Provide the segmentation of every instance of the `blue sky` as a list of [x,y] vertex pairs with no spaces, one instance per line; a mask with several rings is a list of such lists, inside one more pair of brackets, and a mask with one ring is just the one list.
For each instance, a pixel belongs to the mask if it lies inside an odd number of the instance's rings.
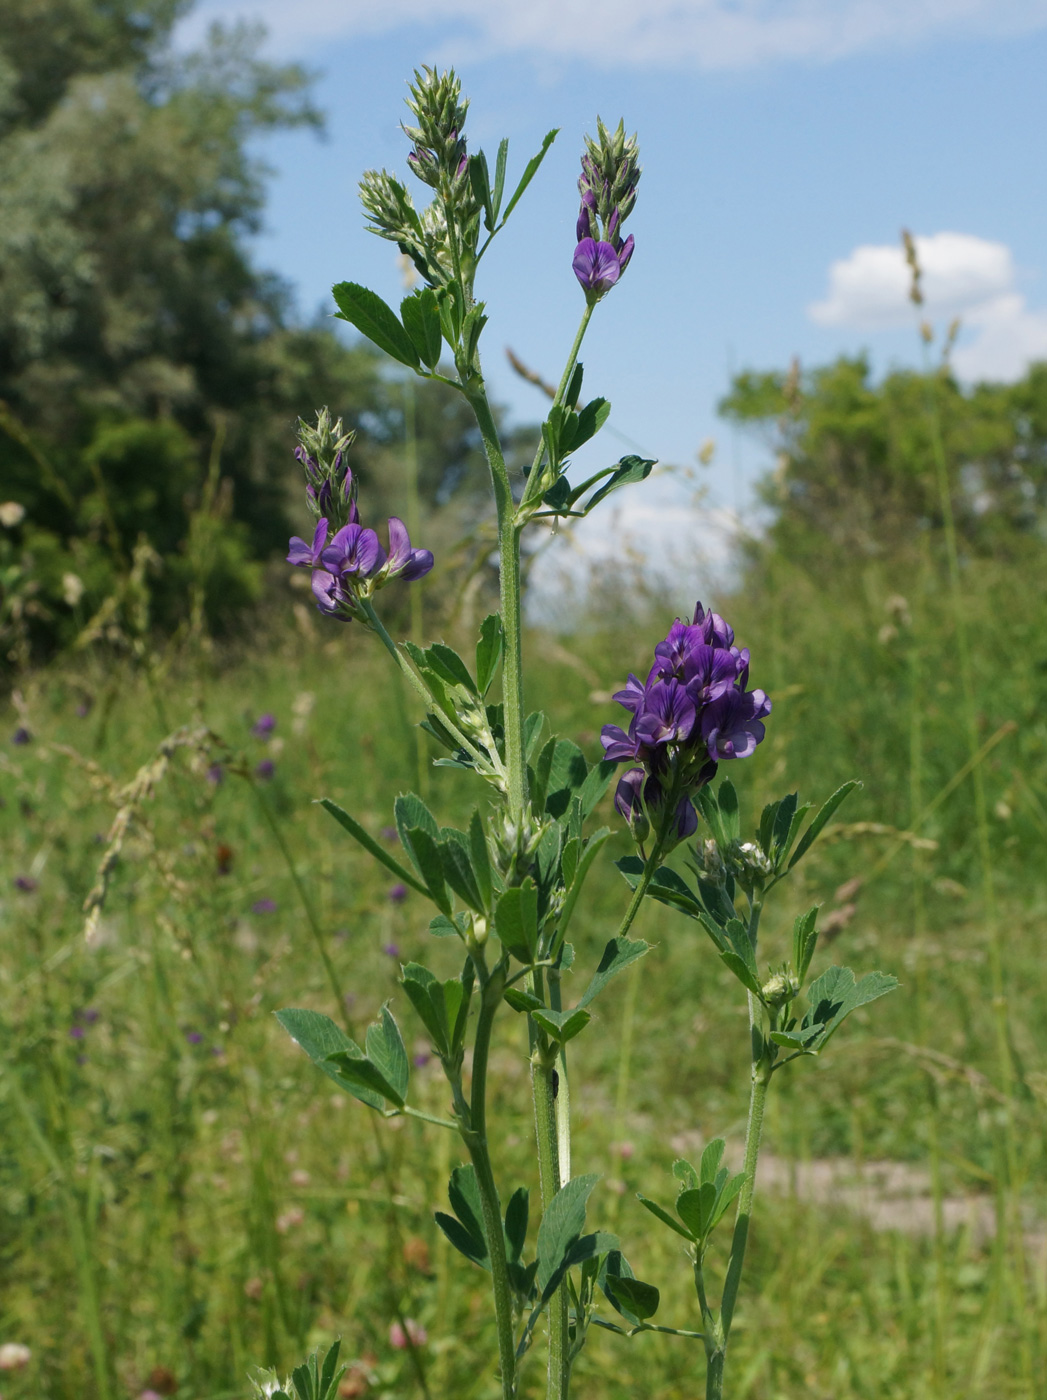
[[[329,306],[328,288],[344,278],[369,284],[391,301],[401,295],[395,247],[363,232],[355,184],[368,165],[403,171],[407,145],[398,129],[409,72],[422,62],[456,66],[471,100],[469,142],[493,152],[501,135],[510,137],[510,179],[553,125],[562,130],[530,192],[486,259],[478,291],[489,303],[484,365],[495,395],[521,420],[538,417],[543,403],[504,363],[506,345],[550,378],[557,377],[583,302],[571,273],[580,139],[598,114],[638,132],[645,171],[631,225],[637,250],[626,275],[598,310],[584,352],[587,392],[611,399],[613,426],[651,456],[689,468],[703,439],[717,440],[713,465],[703,472],[709,508],[747,508],[749,482],[769,464],[763,445],[729,430],[715,414],[733,367],[786,367],[794,353],[808,366],[866,348],[879,369],[919,357],[897,243],[903,224],[920,236],[930,311],[943,325],[957,313],[965,322],[954,363],[968,378],[1013,378],[1031,358],[1047,358],[1047,0],[649,0],[642,6],[620,0],[534,0],[525,8],[486,0],[205,0],[182,26],[186,43],[212,18],[260,20],[270,29],[269,52],[300,60],[319,72],[315,95],[329,116],[326,140],[300,132],[268,139],[262,152],[275,171],[257,258],[292,281],[304,313]],[[597,466],[624,450],[606,436],[590,449]],[[668,506],[685,499],[678,480],[655,495]]]

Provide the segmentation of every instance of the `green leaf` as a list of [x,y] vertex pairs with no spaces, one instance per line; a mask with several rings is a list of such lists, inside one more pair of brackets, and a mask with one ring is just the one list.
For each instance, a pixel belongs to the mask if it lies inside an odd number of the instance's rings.
[[664,1224],[684,1238],[690,1240],[694,1238],[688,1230],[662,1207],[648,1198],[638,1193],[637,1198],[644,1207]]
[[637,888],[644,871],[644,861],[637,856],[631,855],[622,858],[615,862],[615,866],[621,873],[633,890]]
[[583,379],[583,366],[581,362],[576,362],[563,401],[566,406],[572,409],[576,408],[580,398]]
[[384,1094],[361,1086],[356,1078],[344,1075],[328,1057],[343,1050],[360,1058],[364,1053],[330,1018],[316,1011],[301,1009],[286,1009],[276,1012],[276,1018],[288,1033],[301,1047],[317,1067],[341,1088],[371,1107],[380,1110],[384,1107]]
[[538,891],[532,879],[528,876],[521,886],[509,888],[499,898],[495,909],[494,922],[495,930],[504,947],[522,962],[529,963],[533,961],[536,954],[538,940]]
[[493,204],[487,161],[485,154],[482,151],[468,158],[468,172],[474,196],[478,204],[484,211],[484,225],[490,232],[494,232],[496,219]]
[[504,635],[500,615],[491,613],[484,620],[480,628],[480,634],[476,649],[476,684],[481,696],[486,696],[496,674],[504,643]]
[[403,984],[405,992],[430,1034],[439,1053],[448,1057],[454,1050],[455,1031],[466,990],[460,978],[454,978],[442,982],[423,966],[412,962],[403,968]]
[[387,1006],[383,1006],[380,1020],[371,1024],[366,1032],[365,1045],[367,1057],[393,1092],[387,1096],[401,1108],[407,1097],[409,1074],[409,1063],[398,1026]]
[[341,1344],[340,1339],[336,1339],[329,1349],[322,1364],[318,1393],[319,1400],[334,1400],[338,1384],[346,1368],[336,1370]]
[[797,917],[794,923],[793,946],[793,966],[801,984],[805,978],[816,947],[818,935],[816,925],[819,906],[815,906],[805,914]]
[[617,763],[602,760],[591,767],[585,780],[577,794],[580,799],[583,815],[588,817],[604,795],[618,767]]
[[452,902],[445,887],[443,856],[441,846],[425,828],[413,827],[405,833],[404,844],[413,857],[427,887],[429,895],[440,911],[449,917],[452,912]]
[[700,1184],[699,1176],[692,1165],[684,1159],[677,1159],[673,1165],[672,1171],[675,1178],[682,1183],[681,1189],[690,1189],[697,1188]]
[[570,508],[573,492],[566,474],[561,474],[554,480],[552,484],[544,493],[542,497],[543,503],[556,513],[561,513]]
[[775,822],[781,802],[777,801],[766,805],[763,810],[758,831],[758,839],[760,847],[764,852],[770,852]]
[[526,1241],[529,1213],[529,1190],[525,1187],[521,1187],[514,1192],[506,1209],[504,1230],[507,1247],[507,1254],[511,1263],[520,1260]]
[[584,754],[578,746],[568,739],[557,739],[553,750],[546,791],[545,810],[555,818],[560,818],[567,810],[572,795],[582,789],[588,777],[589,766]]
[[525,756],[529,763],[532,759],[534,751],[538,743],[547,718],[544,713],[539,711],[530,713],[525,719],[523,735]]
[[848,968],[831,967],[811,984],[806,993],[810,1009],[804,1019],[804,1030],[810,1026],[823,1025],[827,1027],[823,1042],[827,1042],[847,1016],[857,1009],[896,989],[899,984],[894,976],[877,971],[867,974],[856,982],[853,971]]
[[790,1031],[774,1031],[769,1033],[769,1037],[772,1042],[785,1048],[796,1049],[804,1049],[811,1045],[821,1037],[825,1030],[825,1026],[821,1024],[815,1024],[805,1029],[798,1029]]
[[696,1188],[684,1189],[679,1195],[676,1202],[677,1213],[695,1238],[700,1239],[704,1238],[712,1227],[714,1209],[716,1202],[717,1192],[714,1184],[707,1182]]
[[737,793],[730,779],[725,778],[721,783],[716,795],[726,844],[738,839],[740,835],[740,819]]
[[484,910],[489,911],[492,903],[494,875],[492,870],[484,825],[478,810],[474,810],[469,826],[469,846],[473,872],[479,892]]
[[449,685],[461,687],[478,698],[480,693],[463,659],[450,647],[442,643],[434,643],[423,653],[428,667]]
[[401,303],[401,318],[419,358],[428,368],[435,369],[439,362],[442,346],[441,321],[436,297],[432,288],[426,287],[405,298]]
[[786,846],[797,807],[797,793],[788,794],[779,804],[772,832],[771,846],[762,848],[776,867],[786,852]]
[[496,160],[495,179],[492,194],[492,201],[495,217],[497,219],[500,209],[504,186],[507,160],[508,144],[508,139],[503,139],[500,143]]
[[571,420],[571,440],[565,451],[573,452],[590,440],[602,427],[606,421],[611,410],[610,402],[602,398],[596,398],[584,406]]
[[543,140],[541,150],[528,163],[517,187],[507,205],[501,222],[503,226],[537,171],[559,130],[558,128],[549,131]]
[[725,1139],[718,1138],[710,1141],[704,1149],[700,1163],[699,1176],[699,1184],[713,1183],[716,1179],[725,1148]]
[[398,1102],[396,1090],[388,1082],[369,1057],[364,1056],[356,1046],[351,1049],[334,1053],[328,1057],[329,1062],[336,1066],[351,1093],[372,1107],[384,1108],[386,1099],[399,1107],[403,1106],[402,1100]]
[[660,1294],[657,1287],[633,1278],[612,1276],[608,1274],[606,1280],[606,1291],[610,1293],[623,1310],[627,1310],[639,1321],[646,1321],[657,1312],[660,1301]]
[[407,839],[409,830],[413,828],[422,828],[436,841],[439,837],[439,829],[436,820],[422,799],[413,793],[399,795],[394,802],[394,819],[402,846],[421,874],[417,861]]
[[471,908],[477,912],[486,913],[486,907],[479,890],[472,864],[470,837],[454,828],[442,828],[439,849],[444,879],[454,892]]
[[701,918],[702,907],[695,894],[680,875],[670,867],[664,865],[653,876],[649,889],[649,895],[662,903],[676,908],[681,912],[693,918]]
[[397,361],[413,369],[419,369],[419,357],[410,336],[391,309],[377,294],[358,284],[343,282],[333,287],[332,292],[339,310],[336,316],[351,323],[366,337]]
[[791,870],[804,856],[842,802],[852,790],[861,786],[859,780],[850,780],[839,787],[823,805],[814,818],[801,839],[790,859],[787,868]]
[[449,1199],[455,1214],[469,1232],[478,1240],[486,1240],[486,1233],[484,1229],[481,1197],[475,1170],[471,1164],[453,1168],[448,1187]]
[[587,1201],[599,1178],[595,1173],[574,1178],[563,1186],[552,1199],[544,1213],[539,1228],[537,1242],[538,1266],[537,1277],[539,1289],[544,1299],[551,1282],[554,1290],[558,1273],[571,1245],[578,1239],[584,1227]]
[[643,459],[634,455],[627,455],[620,460],[611,476],[603,485],[585,504],[583,513],[588,514],[613,491],[623,486],[639,482],[647,478],[656,463],[655,459]]
[[544,1003],[534,994],[519,987],[509,987],[503,993],[504,1000],[517,1012],[530,1012],[544,1007]]
[[469,916],[462,912],[450,918],[444,915],[438,915],[431,920],[429,926],[429,932],[436,937],[464,937]]
[[438,1210],[434,1215],[435,1221],[451,1244],[468,1259],[485,1269],[490,1267],[489,1255],[485,1241],[473,1236],[456,1218]]
[[319,799],[319,804],[334,817],[344,829],[348,831],[361,846],[402,881],[421,893],[427,893],[425,886],[415,876],[396,860],[375,840],[366,831],[360,824],[340,807],[329,799]]
[[610,981],[614,977],[649,951],[650,945],[642,940],[634,941],[619,935],[607,942],[597,969],[579,1003],[580,1008],[588,1006]]
[[580,1007],[572,1010],[557,1011],[546,1008],[531,1010],[531,1018],[558,1044],[564,1045],[580,1033],[590,1021],[592,1015],[585,1009]]

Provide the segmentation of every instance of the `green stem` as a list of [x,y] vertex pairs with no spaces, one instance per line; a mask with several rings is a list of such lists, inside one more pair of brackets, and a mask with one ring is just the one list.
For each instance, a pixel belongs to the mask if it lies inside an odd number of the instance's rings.
[[491,1036],[495,1014],[501,1001],[505,975],[504,968],[497,968],[484,982],[474,1044],[468,1127],[463,1126],[462,1135],[476,1174],[491,1265],[492,1283],[498,1342],[503,1400],[512,1400],[516,1393],[516,1362],[514,1336],[512,1291],[510,1285],[500,1204],[489,1153],[486,1125],[486,1079]]
[[[557,1108],[554,1080],[556,1073],[556,1055],[550,1056],[547,1038],[534,1027],[532,1033],[531,1078],[543,1214],[562,1185],[558,1141]],[[562,1282],[551,1299],[548,1308],[549,1336],[547,1378],[547,1400],[566,1400],[570,1376],[569,1303],[566,1282]],[[531,987],[537,991],[540,986],[540,974],[536,974]]]
[[[594,310],[594,305],[587,304],[579,324],[552,406],[556,408],[562,403],[571,379],[582,343]],[[522,504],[529,504],[538,492],[537,484],[541,476],[540,470],[541,462],[545,449],[545,442],[543,437],[537,449],[531,470],[528,476]]]
[[[723,1377],[726,1354],[742,1273],[755,1191],[756,1175],[771,1067],[762,1046],[762,1036],[759,1045],[753,1033],[756,1028],[756,1001],[750,992],[748,1001],[752,1055],[750,1097],[743,1168],[746,1177],[740,1192],[719,1318],[716,1323],[715,1345],[709,1354],[706,1385],[706,1400],[722,1400]],[[755,953],[758,939],[758,928],[762,904],[758,900],[751,906],[748,932]],[[699,1291],[699,1299],[704,1314],[709,1310]]]
[[502,671],[507,787],[510,815],[518,820],[524,816],[527,800],[527,779],[523,737],[524,708],[523,703],[520,553],[520,530],[515,521],[515,504],[497,430],[483,387],[467,394],[480,428],[491,473],[497,514],[500,570],[500,607],[504,637]]

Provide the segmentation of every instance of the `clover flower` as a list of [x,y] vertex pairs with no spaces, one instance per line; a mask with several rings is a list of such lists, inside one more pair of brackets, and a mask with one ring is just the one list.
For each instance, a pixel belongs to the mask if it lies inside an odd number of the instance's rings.
[[591,305],[600,300],[620,278],[631,258],[634,247],[634,237],[622,238],[621,227],[633,209],[641,170],[638,161],[638,148],[635,136],[627,139],[622,121],[612,134],[598,118],[596,141],[587,136],[578,185],[581,203],[576,229],[577,244],[572,267]]
[[294,454],[306,471],[308,504],[317,518],[311,542],[297,536],[290,538],[287,560],[292,566],[312,569],[311,587],[319,612],[346,621],[360,615],[360,603],[397,576],[411,582],[424,576],[433,568],[434,558],[430,551],[413,547],[406,527],[401,519],[392,516],[388,522],[389,550],[384,549],[375,530],[360,524],[353,473],[343,457],[354,435],[344,431],[341,420],[332,423],[327,408],[318,413],[316,428],[299,421],[299,444]]
[[771,710],[771,702],[762,690],[747,691],[750,657],[747,649],[736,646],[733,629],[719,616],[698,604],[691,623],[676,619],[664,640],[655,645],[653,665],[644,683],[631,673],[625,687],[613,696],[631,715],[628,730],[608,724],[600,736],[608,761],[639,763],[619,780],[614,803],[641,845],[653,826],[669,848],[694,833],[698,819],[690,798],[716,775],[718,762],[750,756],[765,736],[764,720]]

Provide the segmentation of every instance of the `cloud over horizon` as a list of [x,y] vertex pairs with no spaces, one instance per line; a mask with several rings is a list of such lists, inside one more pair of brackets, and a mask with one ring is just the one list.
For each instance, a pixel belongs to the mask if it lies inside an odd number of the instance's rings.
[[924,303],[918,313],[909,300],[910,276],[901,245],[861,245],[829,267],[827,298],[808,307],[809,318],[823,327],[872,331],[893,330],[914,324],[918,316],[935,322],[959,317],[968,334],[953,353],[953,364],[960,377],[969,380],[1012,380],[1018,378],[1032,361],[1047,359],[1047,311],[1029,310],[1024,296],[1017,290],[1018,274],[1009,246],[963,233],[946,231],[914,238],[921,268]]
[[735,69],[782,61],[830,62],[861,51],[902,47],[928,39],[1022,34],[1047,27],[1047,0],[822,0],[648,0],[642,8],[626,0],[536,0],[525,6],[502,0],[387,0],[380,6],[360,0],[232,0],[204,0],[182,25],[182,40],[194,41],[211,21],[261,21],[282,51],[308,53],[324,42],[387,34],[423,24],[431,41],[435,27],[446,26],[441,46],[465,51],[474,60],[522,50],[541,56],[588,61],[600,67]]

